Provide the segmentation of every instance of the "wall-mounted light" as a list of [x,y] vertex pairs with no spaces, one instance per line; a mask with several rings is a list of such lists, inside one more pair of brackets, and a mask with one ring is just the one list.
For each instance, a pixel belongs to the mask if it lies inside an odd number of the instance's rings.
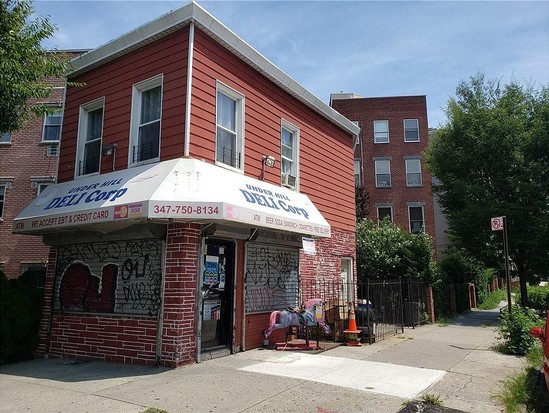
[[112,143],[114,144],[104,144],[102,148],[102,152],[103,156],[110,156],[114,154],[118,146],[117,143]]
[[265,166],[270,167],[274,167],[276,162],[276,159],[272,156],[263,155],[263,162]]
[[276,160],[273,156],[267,155],[263,155],[262,160],[262,167],[261,180],[264,180],[265,174],[265,167],[274,167],[276,162]]

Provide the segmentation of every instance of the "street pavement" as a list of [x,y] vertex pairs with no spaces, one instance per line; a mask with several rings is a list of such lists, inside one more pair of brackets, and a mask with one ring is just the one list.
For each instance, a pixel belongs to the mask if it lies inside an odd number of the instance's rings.
[[[175,369],[118,364],[76,359],[40,359],[3,366],[0,370],[0,412],[60,413],[102,412],[139,413],[151,406],[172,413],[186,412],[199,413],[277,413],[290,412],[319,413],[350,413],[357,412],[388,413],[422,411],[412,400],[418,400],[425,394],[438,397],[445,407],[437,411],[459,411],[471,413],[501,413],[502,409],[494,398],[501,388],[503,378],[525,367],[525,358],[499,354],[491,350],[496,341],[499,309],[487,311],[475,310],[454,319],[447,325],[425,325],[414,328],[405,328],[404,332],[389,339],[356,347],[339,346],[321,353],[256,349]],[[428,412],[436,412],[431,406]]]

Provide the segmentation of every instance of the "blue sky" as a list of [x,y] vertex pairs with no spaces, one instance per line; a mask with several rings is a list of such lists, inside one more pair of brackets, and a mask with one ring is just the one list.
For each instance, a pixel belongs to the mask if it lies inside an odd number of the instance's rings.
[[[427,95],[429,127],[438,127],[446,121],[443,109],[454,95],[457,84],[480,71],[489,79],[501,79],[504,84],[512,80],[538,88],[549,83],[549,1],[235,1],[197,1],[202,6],[230,29],[308,90],[328,104],[330,93],[351,92],[367,97],[417,95]],[[184,5],[189,1],[92,1],[35,0],[34,7],[37,16],[48,16],[58,29],[54,37],[45,43],[45,47],[63,49],[83,49],[94,48],[170,11]]]

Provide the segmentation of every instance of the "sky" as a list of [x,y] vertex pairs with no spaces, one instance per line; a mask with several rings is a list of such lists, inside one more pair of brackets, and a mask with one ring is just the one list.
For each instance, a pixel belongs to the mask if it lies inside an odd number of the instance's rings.
[[[366,97],[426,95],[429,127],[440,127],[446,123],[445,110],[459,83],[481,72],[488,79],[499,80],[504,84],[514,81],[539,89],[549,85],[549,1],[283,1],[197,1],[203,8],[296,81],[327,104],[331,93],[353,93]],[[112,0],[108,1],[86,0],[79,1],[33,0],[36,16],[47,17],[58,29],[53,37],[44,42],[44,47],[62,49],[93,49],[189,2],[183,1]]]

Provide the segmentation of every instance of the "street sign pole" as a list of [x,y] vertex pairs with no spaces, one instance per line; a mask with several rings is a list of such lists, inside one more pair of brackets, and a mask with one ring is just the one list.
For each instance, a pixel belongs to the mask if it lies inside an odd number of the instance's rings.
[[503,216],[503,243],[505,259],[505,269],[507,286],[508,306],[509,316],[511,317],[512,304],[511,291],[511,283],[509,265],[509,253],[508,248],[507,227],[506,216]]

